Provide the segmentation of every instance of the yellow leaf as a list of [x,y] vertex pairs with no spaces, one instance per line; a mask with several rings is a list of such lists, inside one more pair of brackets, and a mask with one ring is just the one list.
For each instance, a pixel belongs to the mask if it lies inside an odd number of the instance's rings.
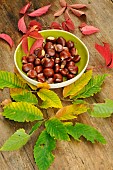
[[24,91],[28,92],[27,91],[29,90],[24,89],[24,90],[21,88],[12,88],[11,90],[10,88],[10,93],[11,95],[20,94]]
[[50,89],[50,85],[46,82],[44,83],[39,83],[37,84],[37,88],[41,88]]
[[77,118],[76,116],[87,111],[88,108],[86,104],[71,104],[73,105],[69,105],[64,107],[59,110],[58,111],[55,116],[57,118],[61,120],[68,120],[72,119]]
[[68,85],[69,86],[64,87],[63,92],[63,96],[65,97],[73,95],[75,95],[88,83],[92,76],[92,70],[90,70],[88,71],[81,76],[77,81],[72,84]]

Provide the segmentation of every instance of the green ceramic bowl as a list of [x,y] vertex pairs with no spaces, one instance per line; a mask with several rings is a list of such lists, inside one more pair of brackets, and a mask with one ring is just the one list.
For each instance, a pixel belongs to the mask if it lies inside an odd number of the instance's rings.
[[[56,38],[61,36],[65,38],[67,42],[69,40],[70,40],[74,42],[75,43],[75,47],[77,48],[78,53],[81,57],[81,60],[77,63],[78,67],[79,70],[77,75],[73,78],[69,80],[59,83],[50,84],[50,88],[58,88],[66,86],[74,82],[78,79],[79,79],[82,74],[83,74],[87,67],[89,60],[89,53],[87,47],[85,45],[81,40],[71,33],[61,30],[42,30],[44,31],[40,31],[41,35],[45,38],[48,38],[46,37],[51,36],[56,37]],[[17,47],[15,51],[14,57],[14,61],[17,69],[23,78],[30,83],[34,85],[37,85],[39,82],[28,77],[27,76],[22,70],[22,64],[21,60],[23,55],[25,55],[22,49],[21,42]],[[32,38],[28,38],[28,49],[29,47],[29,50],[33,43],[34,43],[35,39]]]

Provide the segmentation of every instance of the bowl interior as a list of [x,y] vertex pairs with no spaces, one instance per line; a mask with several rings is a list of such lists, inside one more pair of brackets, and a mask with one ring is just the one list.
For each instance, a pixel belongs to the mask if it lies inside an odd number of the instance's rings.
[[[61,83],[50,84],[51,88],[56,88],[65,86],[75,81],[80,77],[85,70],[87,66],[89,59],[89,54],[87,48],[81,40],[74,35],[65,31],[57,30],[47,30],[43,31],[40,31],[41,35],[45,38],[49,37],[47,36],[52,36],[56,38],[61,36],[65,38],[67,42],[69,40],[70,40],[74,42],[75,46],[77,49],[78,53],[81,57],[81,59],[76,65],[78,66],[79,70],[77,76],[76,75],[73,79],[73,81],[72,80],[68,80]],[[37,81],[33,80],[28,77],[27,76],[22,70],[22,61],[21,63],[22,56],[26,55],[25,54],[22,49],[21,42],[17,47],[16,51],[15,52],[14,58],[15,62],[15,64],[18,70],[23,77],[24,78],[31,83],[35,85],[37,84]],[[28,38],[28,49],[30,49],[35,40],[35,39],[32,38]]]

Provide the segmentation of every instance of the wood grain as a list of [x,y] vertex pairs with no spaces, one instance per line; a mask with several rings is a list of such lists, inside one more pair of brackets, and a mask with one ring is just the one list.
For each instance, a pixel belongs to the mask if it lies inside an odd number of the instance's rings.
[[[106,78],[105,82],[102,89],[102,92],[87,100],[90,102],[103,102],[105,98],[113,99],[113,69],[108,69],[105,67],[105,63],[103,59],[98,52],[94,49],[95,42],[101,44],[104,42],[108,42],[113,50],[113,2],[110,0],[83,0],[76,0],[76,3],[83,3],[88,4],[88,8],[86,11],[87,16],[86,20],[77,18],[72,14],[70,14],[75,24],[76,28],[74,34],[80,38],[84,42],[88,48],[90,53],[90,58],[89,67],[94,68],[94,74],[99,74],[108,73],[111,75]],[[105,119],[101,119],[91,118],[87,113],[80,116],[79,119],[80,122],[85,123],[91,125],[99,130],[103,134],[107,141],[107,145],[102,145],[97,143],[93,144],[83,139],[80,143],[73,140],[70,142],[63,142],[58,141],[56,150],[54,151],[55,157],[54,162],[49,169],[52,170],[113,170],[113,115],[109,118]],[[14,68],[13,54],[18,43],[22,35],[17,28],[18,19],[20,18],[19,13],[20,8],[28,2],[28,0],[0,0],[0,32],[6,33],[12,37],[15,43],[15,45],[12,50],[10,48],[6,42],[0,39],[0,70],[5,70],[13,72]],[[33,147],[37,139],[39,132],[33,135],[31,139],[23,148],[18,151],[12,152],[0,152],[0,170],[36,170],[38,169],[35,164],[33,156]],[[21,127],[25,128],[26,132],[29,131],[33,123],[16,123],[3,118],[4,117],[0,116],[0,147],[8,138],[8,137]],[[53,21],[55,20],[60,22],[64,20],[63,15],[58,18],[54,19],[53,15],[60,7],[58,0],[43,0],[39,1],[35,0],[32,0],[32,6],[36,9],[45,5],[52,4],[51,8],[47,14],[37,19],[39,21],[46,27]],[[83,21],[87,21],[87,23],[95,26],[100,29],[100,32],[89,36],[83,36],[80,32],[78,28],[79,24]],[[9,97],[9,90],[5,89],[0,91],[0,102],[5,99]],[[68,3],[75,3],[75,0],[67,0]],[[61,94],[61,89],[57,89],[58,94]],[[29,18],[28,20],[26,16],[26,21],[28,24]],[[54,111],[50,109],[49,112]],[[0,113],[2,110],[0,107]]]

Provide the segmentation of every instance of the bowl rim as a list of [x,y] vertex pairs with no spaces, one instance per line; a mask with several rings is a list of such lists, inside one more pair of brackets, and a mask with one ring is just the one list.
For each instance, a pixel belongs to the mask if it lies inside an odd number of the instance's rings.
[[[82,71],[73,78],[60,83],[49,84],[50,88],[52,89],[64,87],[71,84],[77,80],[79,79],[86,69],[88,65],[89,61],[89,53],[88,49],[84,43],[75,35],[72,33],[62,30],[52,29],[54,30],[48,29],[50,30],[45,30],[39,31],[39,33],[48,32],[52,31],[51,32],[57,31],[58,32],[63,32],[71,35],[72,36],[73,36],[84,46],[87,53],[87,61],[84,68],[83,67]],[[35,86],[41,82],[39,82],[30,78],[21,71],[17,64],[16,59],[16,54],[19,47],[21,46],[22,42],[22,40],[17,46],[15,51],[14,54],[14,62],[17,69],[21,75],[23,78],[24,76],[24,79],[33,85],[35,85]]]

